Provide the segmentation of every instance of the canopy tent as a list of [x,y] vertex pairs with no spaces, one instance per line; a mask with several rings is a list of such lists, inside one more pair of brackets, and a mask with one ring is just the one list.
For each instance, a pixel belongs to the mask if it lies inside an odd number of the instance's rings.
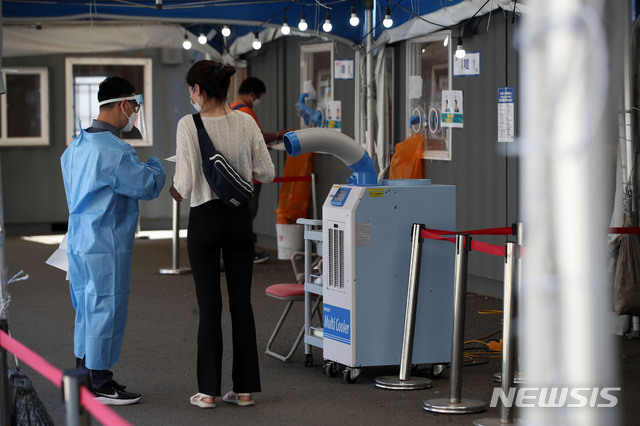
[[[366,52],[367,74],[363,81],[368,91],[373,89],[373,51],[387,43],[392,43],[444,29],[461,27],[470,19],[490,12],[499,7],[518,13],[522,11],[522,1],[498,0],[224,0],[201,0],[187,1],[165,0],[4,0],[2,4],[3,30],[3,57],[61,53],[89,53],[130,50],[153,47],[160,48],[180,48],[185,38],[190,39],[193,49],[201,51],[212,58],[235,64],[236,60],[253,49],[252,42],[257,35],[263,44],[284,36],[281,29],[285,19],[294,35],[341,41],[351,45],[361,54]],[[367,149],[375,159],[375,150],[385,154],[378,156],[379,169],[383,170],[388,163],[388,153],[384,153],[383,129],[378,129],[378,143],[374,142],[375,137],[374,120],[367,120]],[[373,103],[368,102],[366,117],[376,117]],[[394,24],[388,29],[382,24],[387,11]],[[359,24],[353,27],[348,21],[353,12],[359,19]],[[328,33],[321,28],[328,18],[334,27]],[[303,16],[309,27],[302,32],[297,26]],[[223,38],[221,29],[227,25],[232,33]],[[197,40],[199,35],[205,35],[208,41],[202,45]],[[376,95],[371,91],[365,98],[370,102]]]
[[[454,27],[473,15],[486,13],[499,7],[519,13],[523,8],[522,1],[498,0],[308,0],[202,0],[186,1],[164,0],[116,0],[112,1],[84,0],[3,0],[2,5],[3,26],[13,30],[4,34],[4,56],[16,56],[34,54],[34,49],[40,49],[41,53],[50,53],[55,49],[79,49],[82,40],[88,53],[103,39],[99,34],[86,35],[87,26],[94,30],[107,24],[152,25],[157,28],[167,24],[169,29],[163,37],[176,37],[163,43],[168,46],[180,47],[186,34],[197,49],[208,49],[199,45],[197,38],[201,33],[208,37],[207,45],[216,51],[218,58],[229,51],[235,57],[252,50],[251,43],[256,32],[263,43],[282,36],[281,31],[264,31],[270,29],[280,29],[285,19],[294,35],[323,37],[357,45],[363,44],[367,36],[367,28],[371,28],[371,38],[379,44],[387,42],[395,42],[441,29]],[[47,29],[63,25],[70,32],[76,27],[83,28],[84,34],[66,47],[61,44],[52,45]],[[148,40],[126,37],[133,48],[154,46]],[[387,6],[394,25],[388,30],[382,24]],[[352,8],[360,20],[356,27],[349,24]],[[307,31],[300,31],[297,26],[303,15],[308,26]],[[326,32],[321,28],[328,16],[332,24],[331,32]],[[220,32],[224,25],[231,29],[231,36],[224,38]],[[17,38],[21,37],[36,45],[28,49]],[[122,44],[117,38],[112,50],[122,50]],[[365,6],[371,13],[371,23],[366,22]],[[61,43],[70,37],[59,37]],[[161,4],[161,9],[156,9],[156,4]],[[109,38],[117,35],[112,32]]]

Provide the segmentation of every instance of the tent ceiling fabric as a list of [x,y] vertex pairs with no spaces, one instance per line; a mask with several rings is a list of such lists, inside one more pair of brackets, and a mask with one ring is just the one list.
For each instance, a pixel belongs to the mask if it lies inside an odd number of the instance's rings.
[[[173,24],[187,29],[190,36],[197,37],[201,32],[215,34],[208,42],[218,58],[224,51],[235,57],[250,50],[246,42],[246,34],[280,28],[286,15],[293,34],[339,40],[354,44],[361,44],[366,37],[365,4],[373,4],[373,40],[379,40],[378,45],[385,42],[393,42],[415,36],[417,31],[422,35],[458,24],[461,20],[474,15],[481,7],[485,8],[481,15],[500,6],[511,11],[516,4],[519,9],[523,0],[514,3],[509,0],[388,0],[268,0],[199,0],[188,1],[162,0],[162,9],[156,9],[156,0],[2,0],[3,25],[5,29],[15,26],[46,29],[63,25],[68,28],[75,25],[90,24],[93,30],[106,23],[145,25],[145,31],[148,25]],[[386,30],[381,23],[388,3],[394,23],[392,30]],[[353,4],[361,23],[353,28],[348,22]],[[333,25],[332,33],[326,33],[321,29],[328,11]],[[301,33],[297,28],[303,10],[310,29]],[[225,41],[220,34],[221,25],[230,25],[233,34]],[[279,31],[259,36],[264,43],[282,35]],[[181,45],[185,34],[181,34],[175,44]],[[44,40],[42,36],[33,35],[31,41]],[[436,24],[430,25],[417,18],[419,16]],[[175,31],[174,27],[162,37],[168,37]],[[237,38],[241,45],[232,48]]]
[[[58,53],[63,52],[67,54],[110,52],[150,48],[181,48],[184,40],[184,29],[176,24],[161,25],[157,24],[135,25],[128,24],[124,25],[105,25],[57,26],[38,30],[32,27],[3,26],[3,57],[32,56]],[[190,38],[193,48],[209,55],[214,59],[220,59],[222,55],[209,44],[201,45],[197,42],[197,36],[191,34]]]

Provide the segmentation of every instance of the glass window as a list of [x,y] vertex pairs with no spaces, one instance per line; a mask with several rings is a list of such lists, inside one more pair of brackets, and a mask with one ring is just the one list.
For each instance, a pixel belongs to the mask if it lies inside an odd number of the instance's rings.
[[85,128],[90,127],[92,120],[98,117],[99,109],[97,97],[99,85],[105,78],[113,76],[123,77],[132,83],[135,88],[137,94],[143,94],[143,108],[144,114],[140,114],[133,130],[127,133],[122,133],[121,137],[134,146],[152,146],[152,94],[151,59],[141,58],[116,58],[70,57],[66,60],[67,102],[67,124],[68,144],[80,131],[80,127]]
[[409,133],[422,133],[425,141],[422,158],[436,160],[451,160],[451,128],[441,126],[441,115],[442,91],[451,89],[451,73],[450,69],[451,59],[450,43],[445,47],[443,42],[449,34],[444,32],[415,39],[407,43],[407,105],[406,112],[408,121],[412,123]]
[[[301,45],[301,89],[300,93],[308,93],[309,95],[305,101],[306,105],[313,110],[321,110],[325,107],[325,102],[333,100],[333,78],[332,74],[333,66],[333,47],[332,43]],[[301,127],[305,127],[303,120],[301,120]]]
[[4,82],[6,89],[6,94],[0,98],[0,146],[49,145],[48,106],[48,72],[46,68],[15,68],[10,70],[6,70],[4,76]]

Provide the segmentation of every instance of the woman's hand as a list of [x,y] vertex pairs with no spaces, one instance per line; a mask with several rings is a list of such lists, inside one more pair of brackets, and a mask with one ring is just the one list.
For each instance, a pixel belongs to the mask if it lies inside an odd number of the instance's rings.
[[183,198],[179,192],[178,194],[178,192],[172,184],[169,191],[171,196],[178,202],[184,201],[183,200]]

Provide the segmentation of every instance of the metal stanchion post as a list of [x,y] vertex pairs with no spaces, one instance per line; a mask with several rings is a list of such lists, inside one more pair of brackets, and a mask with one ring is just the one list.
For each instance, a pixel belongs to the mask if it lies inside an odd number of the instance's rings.
[[80,386],[89,387],[89,376],[86,370],[76,370],[66,371],[63,376],[63,394],[66,412],[66,426],[88,426],[90,423],[90,418],[88,412],[82,406],[80,402]]
[[413,349],[413,344],[419,280],[422,248],[422,243],[421,230],[424,225],[414,223],[412,227],[412,241],[407,299],[403,339],[399,377],[391,376],[386,376],[375,378],[375,386],[379,388],[397,390],[410,390],[430,388],[432,384],[430,379],[410,376],[411,361]]
[[158,273],[162,274],[173,275],[190,273],[192,269],[186,268],[179,268],[179,223],[180,219],[179,206],[179,202],[173,200],[173,215],[172,222],[173,220],[172,258],[172,268],[160,268]]
[[[0,424],[5,425],[10,425],[9,391],[8,374],[8,361],[7,352],[4,347],[0,347],[0,396],[0,405],[1,409],[0,418]],[[0,319],[0,329],[6,333],[8,333],[8,325],[6,317],[5,318]]]
[[454,292],[454,318],[450,373],[450,398],[439,398],[424,401],[423,410],[448,414],[464,414],[482,412],[487,408],[484,401],[472,399],[462,399],[461,395],[464,342],[464,336],[466,301],[468,253],[472,238],[465,234],[457,234],[456,239],[455,275]]
[[[515,288],[516,287],[514,298],[515,298],[514,303],[518,312],[520,311],[520,304],[521,300],[520,296],[521,292],[522,272],[522,259],[518,255],[517,259]],[[513,380],[515,384],[521,384],[526,383],[526,380],[522,374],[518,367],[519,363],[519,358],[517,352],[514,356],[515,361],[514,376]],[[517,225],[517,236],[518,246],[522,247],[524,243],[523,238],[523,223],[519,222]],[[502,372],[496,372],[493,377],[494,382],[501,383]],[[512,347],[518,349],[517,338]],[[516,329],[515,331],[517,335],[522,335]]]
[[[504,318],[503,333],[502,358],[502,378],[501,385],[503,394],[508,396],[510,388],[514,385],[515,337],[515,330],[514,326],[516,315],[515,309],[514,284],[516,268],[516,243],[512,242],[506,242],[506,255],[504,277],[504,302],[503,314]],[[507,407],[502,400],[500,418],[486,418],[473,421],[475,426],[489,426],[510,424],[514,424],[513,407]]]

